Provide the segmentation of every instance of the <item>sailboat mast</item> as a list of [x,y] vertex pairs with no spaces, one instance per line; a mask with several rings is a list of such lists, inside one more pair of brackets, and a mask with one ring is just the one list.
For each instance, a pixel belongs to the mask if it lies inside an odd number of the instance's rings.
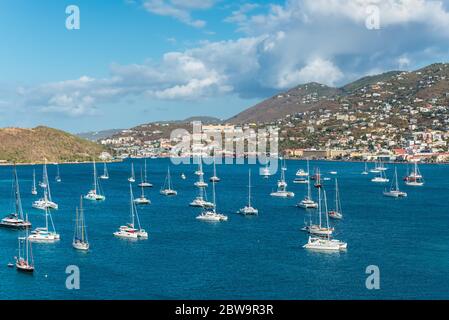
[[95,193],[97,193],[97,178],[96,167],[95,160],[93,160],[93,184]]
[[171,190],[171,180],[170,171],[170,167],[168,167],[167,180],[168,178],[168,189]]
[[133,229],[134,227],[134,205],[133,196],[132,187],[130,183],[130,207],[131,221],[131,225]]
[[336,212],[339,212],[339,204],[338,197],[339,199],[338,185],[337,178],[335,178],[335,186],[336,190],[335,199],[335,208]]
[[318,200],[319,206],[318,204],[319,210],[319,227],[321,228],[322,221],[321,214],[322,209],[321,192],[321,188],[319,188],[318,191]]
[[215,182],[211,183],[213,184],[213,205],[214,203],[213,211],[215,214],[216,210],[216,202],[215,187]]
[[23,212],[21,203],[19,186],[17,172],[16,167],[14,167],[14,173],[15,191],[15,199],[16,213],[19,217],[19,218],[23,220]]
[[145,158],[144,163],[144,178],[145,178],[144,182],[147,182],[147,162]]
[[251,207],[251,169],[249,169],[249,182],[248,189],[249,187],[248,196],[248,206]]
[[[324,195],[325,210],[326,216],[326,227],[328,231],[329,228],[329,217],[327,213],[328,212],[327,201],[326,191],[325,190],[323,191]],[[330,240],[330,236],[329,232],[327,232],[327,236],[328,240]],[[321,225],[320,226],[321,228]]]

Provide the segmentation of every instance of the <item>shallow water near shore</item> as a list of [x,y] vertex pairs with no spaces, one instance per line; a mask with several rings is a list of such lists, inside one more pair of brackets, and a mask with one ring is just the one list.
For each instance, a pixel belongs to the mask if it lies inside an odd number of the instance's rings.
[[[149,233],[149,239],[135,242],[114,238],[113,231],[128,221],[130,160],[108,164],[110,180],[100,180],[107,201],[96,203],[84,201],[86,219],[91,250],[87,253],[75,251],[71,246],[75,211],[80,195],[87,193],[92,183],[92,164],[60,164],[61,183],[55,183],[56,166],[48,165],[52,196],[60,208],[52,214],[61,239],[57,244],[33,244],[36,272],[31,277],[6,266],[17,253],[17,231],[0,229],[0,299],[445,299],[449,298],[449,205],[449,167],[445,165],[420,165],[426,184],[421,187],[407,187],[400,180],[400,188],[408,193],[407,199],[384,198],[381,191],[390,184],[377,184],[370,182],[371,175],[360,175],[364,168],[364,163],[310,161],[311,169],[319,167],[323,175],[333,180],[323,182],[332,208],[334,197],[334,178],[338,176],[344,219],[334,223],[336,230],[335,237],[348,243],[348,252],[326,254],[308,251],[301,247],[307,242],[307,235],[300,230],[309,216],[295,205],[306,194],[306,185],[292,183],[297,169],[307,167],[304,161],[287,161],[288,190],[295,192],[294,199],[278,199],[268,195],[275,188],[278,175],[265,179],[257,175],[259,165],[217,165],[217,173],[222,181],[216,185],[218,211],[229,216],[229,221],[220,223],[208,223],[195,220],[200,210],[187,206],[197,196],[195,165],[171,165],[172,182],[179,195],[172,197],[160,196],[159,191],[165,179],[169,159],[148,159],[148,178],[155,186],[145,191],[153,204],[138,208],[142,225]],[[30,193],[33,167],[40,181],[42,166],[19,166],[18,170],[23,206],[35,228],[45,224],[43,212],[30,207],[34,198]],[[0,215],[4,216],[13,211],[11,167],[1,166],[0,171]],[[245,217],[234,213],[246,204],[248,167],[252,167],[253,205],[259,209],[259,216]],[[366,268],[371,264],[380,268],[380,290],[369,290],[365,288]],[[69,264],[80,267],[80,290],[66,290],[66,268]],[[134,159],[137,182],[144,159]],[[406,164],[397,164],[398,176],[406,175]],[[205,179],[212,175],[212,165],[204,165]],[[389,164],[387,174],[391,180],[395,165]],[[134,192],[137,197],[141,192],[135,183]],[[180,179],[181,173],[186,173],[187,180]],[[97,164],[98,172],[102,173],[102,164]],[[329,175],[332,170],[338,171],[338,175]],[[211,185],[207,193],[211,200]]]

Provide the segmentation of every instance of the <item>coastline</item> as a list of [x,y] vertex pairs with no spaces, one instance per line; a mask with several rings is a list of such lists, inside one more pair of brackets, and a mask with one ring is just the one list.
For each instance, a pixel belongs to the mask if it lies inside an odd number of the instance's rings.
[[[41,165],[45,164],[45,162],[23,163],[16,163],[6,162],[4,163],[0,163],[0,167],[3,166],[14,166],[12,165],[20,166],[24,166]],[[68,161],[64,162],[47,162],[47,165],[52,165],[59,164],[57,165],[76,164],[91,164],[94,162],[92,161]],[[96,163],[104,163],[102,162],[109,163],[114,163],[123,162],[123,159],[113,159],[115,160],[101,161],[96,161]]]

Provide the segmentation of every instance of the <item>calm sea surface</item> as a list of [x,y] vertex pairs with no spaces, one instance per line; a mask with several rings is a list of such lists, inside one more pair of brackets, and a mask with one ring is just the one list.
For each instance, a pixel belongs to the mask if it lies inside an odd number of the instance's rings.
[[[326,254],[307,251],[301,247],[307,242],[307,235],[300,230],[308,216],[294,205],[305,195],[306,185],[292,184],[297,168],[305,168],[304,161],[287,161],[288,189],[296,193],[294,199],[279,199],[268,196],[275,187],[278,175],[266,180],[256,174],[259,165],[217,165],[217,171],[222,181],[216,185],[218,211],[229,216],[229,221],[215,224],[196,220],[199,209],[187,206],[198,193],[194,184],[196,165],[171,165],[173,185],[179,196],[165,197],[160,195],[159,190],[165,179],[169,159],[148,159],[148,176],[154,187],[145,191],[153,204],[138,208],[142,225],[150,234],[148,240],[132,242],[115,238],[112,233],[129,219],[129,185],[130,161],[108,165],[110,180],[100,181],[107,199],[100,203],[84,202],[91,251],[86,253],[76,251],[71,247],[75,209],[81,196],[91,188],[92,164],[60,165],[61,183],[55,183],[56,166],[48,165],[53,199],[59,204],[60,209],[53,212],[53,219],[62,239],[57,244],[33,244],[36,271],[33,276],[19,273],[7,265],[17,253],[17,231],[0,229],[0,299],[449,299],[449,167],[445,165],[420,165],[426,184],[422,187],[407,187],[400,180],[400,187],[409,194],[407,199],[394,199],[381,196],[384,186],[370,182],[371,176],[360,175],[365,166],[361,163],[327,162],[310,162],[311,169],[318,166],[324,175],[334,178],[328,171],[338,171],[344,220],[336,223],[336,238],[349,242],[347,252]],[[33,166],[18,166],[18,172],[24,208],[35,228],[45,224],[43,212],[30,207],[35,197],[30,194]],[[11,167],[0,167],[0,212],[2,217],[13,211]],[[245,217],[234,213],[247,202],[248,166],[253,170],[253,203],[259,210],[259,217]],[[68,265],[79,265],[81,276],[80,290],[68,290],[65,285],[66,277],[65,270]],[[380,269],[380,290],[367,290],[365,268],[376,264]],[[331,201],[334,197],[334,180],[323,182]],[[399,177],[406,175],[406,165],[397,165]],[[142,160],[134,160],[138,182]],[[203,167],[207,180],[212,174],[212,165]],[[42,167],[36,166],[37,181],[41,179]],[[388,177],[392,179],[393,167],[389,164]],[[187,180],[181,180],[180,173],[186,173]],[[134,193],[139,196],[140,191],[135,184]],[[97,164],[98,171],[102,173],[102,164]],[[211,199],[211,186],[207,194]]]

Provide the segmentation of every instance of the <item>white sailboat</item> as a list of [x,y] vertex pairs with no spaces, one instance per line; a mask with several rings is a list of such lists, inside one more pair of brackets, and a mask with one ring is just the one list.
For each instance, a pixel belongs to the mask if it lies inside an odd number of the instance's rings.
[[213,208],[214,206],[215,205],[211,202],[207,201],[207,199],[206,192],[204,188],[200,187],[199,190],[199,194],[189,205],[193,207],[209,208]]
[[365,162],[365,166],[364,171],[361,172],[362,175],[368,175],[369,174],[368,171],[367,166],[367,162]]
[[25,218],[24,216],[21,199],[18,179],[16,167],[14,166],[13,172],[14,180],[13,185],[15,205],[15,212],[8,215],[0,221],[0,227],[6,228],[17,229],[27,229],[31,227],[31,223],[28,221],[28,217]]
[[57,210],[58,208],[58,204],[53,201],[52,200],[51,194],[50,185],[48,177],[47,167],[46,160],[43,167],[43,180],[40,184],[40,185],[43,189],[44,195],[44,197],[37,200],[33,202],[32,207],[42,210],[50,209],[54,209]]
[[[31,233],[28,237],[29,241],[33,242],[46,243],[52,243],[56,241],[60,240],[60,235],[56,232],[52,217],[48,208],[45,208],[45,227],[43,228],[37,228],[31,232]],[[49,217],[50,219],[51,224],[52,228],[52,231],[49,230]],[[45,193],[45,197],[46,199],[46,195]]]
[[101,192],[101,190],[97,175],[95,160],[93,160],[93,189],[90,190],[84,197],[84,199],[91,201],[102,201],[106,199],[106,198]]
[[164,184],[160,191],[160,194],[167,196],[170,196],[177,195],[177,191],[173,189],[172,188],[170,171],[170,167],[168,167],[167,174]]
[[[331,233],[325,233],[326,238],[309,236],[308,241],[303,247],[307,249],[321,251],[328,251],[335,252],[342,251],[347,249],[347,243],[342,241],[330,238]],[[326,192],[324,191],[324,195],[325,211],[328,213]],[[329,226],[329,222],[328,215],[326,215],[326,228],[325,229],[330,230]],[[319,190],[319,195],[321,195],[321,187]],[[320,212],[321,210],[321,198],[320,200]]]
[[145,187],[141,187],[141,196],[135,199],[134,202],[138,205],[147,205],[151,204],[151,201],[147,198],[145,197],[144,188]]
[[33,180],[31,192],[32,195],[37,195],[38,191],[37,193],[36,182],[35,173],[35,169],[33,169]]
[[312,200],[311,191],[310,180],[310,176],[308,176],[307,179],[308,183],[307,188],[307,194],[304,199],[300,201],[297,205],[297,206],[301,208],[308,209],[317,208],[319,204]]
[[210,177],[210,182],[219,182],[220,180],[221,179],[217,176],[216,167],[215,157],[214,155],[213,164],[213,175],[214,176]]
[[63,181],[62,180],[60,176],[59,164],[56,164],[57,170],[57,174],[55,178],[55,181],[59,183],[59,182]]
[[377,176],[371,179],[372,182],[379,183],[385,183],[390,181],[388,180],[390,179],[386,178],[384,170],[379,170]]
[[144,163],[144,175],[142,175],[142,167],[141,170],[141,183],[137,186],[146,188],[149,187],[153,187],[153,184],[149,183],[147,179],[147,162],[145,158]]
[[[273,192],[270,194],[271,196],[285,198],[294,197],[294,193],[290,191],[287,191],[287,184],[285,180],[285,170],[286,172],[285,162],[284,165],[281,166],[281,177],[277,184],[277,191]],[[282,164],[282,159],[281,162]]]
[[[318,188],[318,222],[317,224],[313,224],[311,219],[310,218],[309,224],[305,226],[302,230],[307,232],[313,235],[322,236],[330,236],[333,232],[335,230],[328,225],[325,227],[322,226],[322,213],[323,207],[322,200],[321,196],[322,188]],[[325,212],[327,212],[327,202],[325,202],[325,206],[326,208]],[[327,213],[326,215],[326,220],[327,218]],[[311,218],[311,213],[310,216]]]
[[218,222],[227,221],[228,217],[225,215],[216,212],[216,206],[215,186],[215,182],[212,183],[213,187],[213,208],[210,210],[203,210],[200,215],[197,216],[196,219],[204,221],[213,222]]
[[383,193],[384,196],[391,197],[399,198],[400,197],[407,197],[407,193],[399,190],[398,179],[397,172],[397,168],[395,168],[395,176],[394,181],[391,186],[390,189],[391,190],[385,190]]
[[247,206],[244,207],[239,210],[238,213],[245,215],[258,215],[258,209],[252,207],[251,202],[251,170],[249,170],[248,179],[248,202]]
[[18,257],[16,257],[16,270],[27,273],[33,273],[35,268],[34,267],[34,260],[32,250],[32,245],[28,238],[28,230],[27,228],[25,237],[18,237]]
[[423,186],[424,184],[423,176],[421,174],[418,168],[417,160],[416,162],[415,160],[414,169],[405,179],[405,184],[409,186]]
[[83,205],[82,201],[83,197],[80,197],[80,206],[79,211],[77,207],[76,209],[75,230],[73,239],[72,244],[73,248],[74,248],[78,250],[85,251],[89,250],[90,246],[90,245],[88,241],[85,223]]
[[262,169],[261,170],[261,175],[266,179],[268,179],[270,177],[271,173],[269,169],[269,165],[267,160],[266,166]]
[[342,219],[343,217],[341,206],[341,204],[339,192],[338,183],[337,179],[335,179],[335,209],[333,210],[328,211],[328,214],[330,218],[337,219]]
[[109,173],[108,175],[107,165],[105,161],[104,164],[104,168],[103,173],[100,177],[100,179],[105,180],[109,179]]
[[369,171],[372,173],[378,173],[382,170],[379,170],[379,168],[378,161],[375,162],[375,167]]
[[[135,204],[132,190],[132,186],[130,183],[130,215],[131,221],[125,225],[120,226],[118,231],[114,232],[114,236],[121,238],[138,240],[139,239],[148,239],[148,233],[141,226],[137,208]],[[135,224],[137,221],[137,229]]]
[[205,182],[204,181],[204,173],[202,169],[202,158],[200,158],[198,164],[198,169],[195,173],[197,176],[198,174],[198,182],[197,180],[194,184],[196,187],[203,188],[207,187],[209,185]]
[[131,163],[131,175],[128,179],[129,182],[133,183],[135,182],[135,178],[134,165],[135,164]]

